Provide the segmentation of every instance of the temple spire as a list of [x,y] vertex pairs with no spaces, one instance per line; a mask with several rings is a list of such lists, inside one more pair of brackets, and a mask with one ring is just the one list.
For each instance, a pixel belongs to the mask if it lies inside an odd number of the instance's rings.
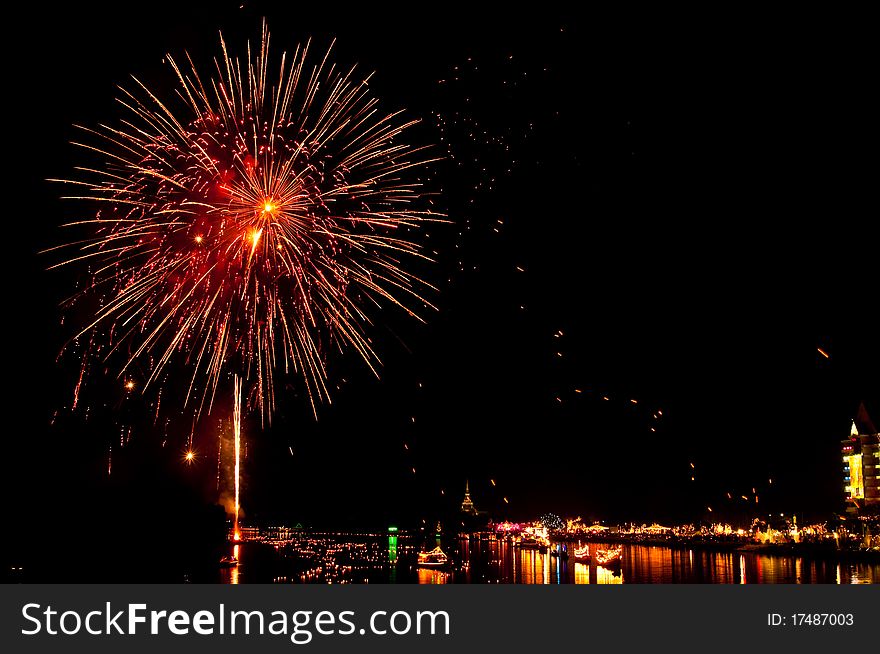
[[466,484],[465,493],[463,501],[461,505],[461,512],[472,515],[476,515],[477,511],[470,497],[469,492],[469,480],[466,480]]

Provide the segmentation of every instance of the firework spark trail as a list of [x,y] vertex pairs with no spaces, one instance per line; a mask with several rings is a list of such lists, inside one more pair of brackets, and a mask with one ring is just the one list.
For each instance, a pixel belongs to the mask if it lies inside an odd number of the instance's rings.
[[84,190],[69,197],[94,203],[98,208],[94,217],[69,223],[88,234],[68,245],[77,250],[57,266],[77,262],[90,265],[90,283],[67,304],[89,302],[91,317],[76,338],[89,334],[91,351],[82,365],[107,366],[110,357],[119,357],[118,375],[145,370],[143,390],[166,383],[171,362],[187,369],[188,387],[183,404],[196,403],[196,414],[210,410],[220,382],[235,373],[255,391],[244,394],[271,421],[277,373],[299,376],[312,404],[329,399],[325,356],[333,349],[353,349],[375,373],[378,359],[364,330],[371,323],[365,307],[397,306],[418,319],[415,308],[431,306],[421,293],[430,286],[405,268],[403,260],[426,259],[416,236],[426,223],[444,218],[427,208],[429,195],[413,175],[432,160],[401,138],[417,121],[402,121],[400,112],[382,113],[368,86],[369,79],[338,69],[327,53],[311,65],[308,44],[281,58],[276,78],[270,79],[269,34],[264,24],[260,48],[241,59],[231,56],[221,35],[222,52],[211,78],[201,78],[188,54],[186,68],[167,56],[177,82],[174,96],[165,100],[139,82],[118,101],[129,115],[119,125],[82,128],[87,137],[77,144],[104,162],[94,167],[78,167],[82,180],[57,180]]
[[235,490],[234,511],[234,522],[233,535],[235,542],[241,539],[239,525],[240,503],[240,483],[241,435],[241,379],[235,374],[234,384],[233,413],[234,447],[234,486]]

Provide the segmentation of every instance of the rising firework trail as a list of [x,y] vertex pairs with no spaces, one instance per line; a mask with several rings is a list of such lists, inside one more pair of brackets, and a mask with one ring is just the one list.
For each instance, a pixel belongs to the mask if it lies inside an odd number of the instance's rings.
[[241,452],[241,379],[235,374],[234,383],[233,416],[234,444],[234,490],[235,494],[234,505],[234,518],[233,537],[235,541],[239,541],[241,537],[239,526],[240,502]]
[[61,181],[83,190],[69,197],[89,202],[96,213],[71,223],[86,234],[66,246],[74,251],[59,264],[88,264],[88,284],[66,304],[85,307],[88,317],[73,341],[90,343],[82,365],[111,369],[124,378],[143,376],[139,391],[165,386],[173,371],[186,370],[185,406],[193,403],[196,414],[210,410],[220,384],[240,375],[246,406],[258,408],[262,419],[272,419],[277,374],[299,378],[313,406],[328,398],[327,355],[334,350],[353,350],[375,371],[379,360],[365,331],[376,309],[393,304],[411,315],[431,304],[422,296],[429,286],[406,268],[422,255],[419,237],[426,223],[440,219],[418,177],[431,157],[404,139],[416,121],[383,111],[367,85],[369,78],[333,65],[329,51],[313,59],[308,44],[274,62],[269,57],[270,36],[264,25],[261,43],[242,58],[230,55],[221,35],[221,53],[210,76],[201,76],[187,54],[185,65],[167,56],[175,81],[174,93],[160,93],[137,81],[119,100],[126,117],[117,124],[82,129],[85,137],[76,143],[98,161],[78,168],[79,178]]

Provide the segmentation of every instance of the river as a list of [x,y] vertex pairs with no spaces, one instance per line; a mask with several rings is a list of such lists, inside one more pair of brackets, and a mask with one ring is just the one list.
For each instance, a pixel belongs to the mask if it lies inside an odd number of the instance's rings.
[[[595,564],[595,551],[608,545],[589,543],[593,559],[590,563],[575,562],[574,557],[551,556],[551,550],[522,549],[507,542],[458,539],[422,541],[414,537],[347,535],[302,537],[291,543],[279,545],[251,542],[237,544],[235,553],[240,562],[237,567],[220,570],[217,582],[226,583],[411,583],[595,584],[700,583],[745,584],[765,583],[804,584],[847,584],[880,583],[880,565],[847,561],[735,552],[716,552],[697,549],[675,549],[663,546],[624,545],[620,565],[608,568]],[[418,552],[426,545],[430,548],[439,543],[454,563],[446,570],[421,569],[416,564]],[[567,543],[569,553],[579,544]],[[553,549],[562,549],[562,545],[554,544]]]

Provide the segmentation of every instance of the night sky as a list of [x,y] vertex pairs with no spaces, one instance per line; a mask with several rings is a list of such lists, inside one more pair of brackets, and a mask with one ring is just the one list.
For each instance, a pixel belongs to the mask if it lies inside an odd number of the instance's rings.
[[[17,532],[135,535],[159,525],[173,533],[212,520],[217,455],[209,419],[196,433],[195,450],[205,453],[190,467],[180,462],[188,427],[156,427],[137,397],[109,384],[90,416],[69,411],[78,362],[56,356],[77,323],[57,306],[73,289],[73,271],[45,271],[55,260],[39,251],[65,241],[61,226],[77,210],[47,178],[70,176],[84,156],[68,143],[81,125],[117,120],[116,87],[134,73],[159,90],[170,78],[161,57],[188,51],[206,68],[218,50],[218,29],[236,51],[259,36],[261,17],[268,17],[276,55],[311,36],[320,50],[336,37],[335,61],[377,72],[370,85],[385,109],[402,108],[424,122],[413,134],[446,158],[432,169],[432,182],[451,224],[432,227],[427,242],[437,261],[419,272],[439,288],[423,325],[389,309],[369,332],[384,364],[378,381],[354,355],[330,358],[330,375],[340,388],[316,420],[297,387],[279,393],[276,421],[266,430],[253,415],[246,423],[245,521],[287,521],[319,526],[419,525],[460,502],[467,477],[475,504],[498,518],[532,519],[544,511],[608,520],[701,520],[708,504],[734,518],[744,513],[723,503],[756,488],[764,508],[819,516],[843,509],[838,448],[861,401],[880,419],[880,363],[875,181],[868,171],[876,143],[867,43],[847,25],[710,16],[574,13],[545,4],[528,13],[414,5],[407,10],[292,3],[289,9],[241,1],[182,7],[183,3],[148,3],[132,14],[76,7],[7,16],[4,91],[6,356],[5,522]],[[107,446],[131,427],[129,444],[113,450],[113,473],[107,477]]]

